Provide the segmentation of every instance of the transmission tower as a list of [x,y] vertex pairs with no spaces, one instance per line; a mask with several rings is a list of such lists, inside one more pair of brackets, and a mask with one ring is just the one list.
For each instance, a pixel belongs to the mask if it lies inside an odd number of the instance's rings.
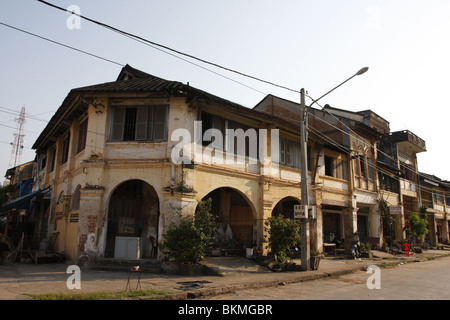
[[21,161],[22,152],[24,147],[23,145],[25,133],[24,135],[24,125],[26,121],[25,118],[25,107],[22,107],[19,117],[19,118],[14,119],[17,121],[17,129],[15,133],[14,134],[14,141],[15,142],[11,143],[12,147],[9,166],[11,168],[16,167]]

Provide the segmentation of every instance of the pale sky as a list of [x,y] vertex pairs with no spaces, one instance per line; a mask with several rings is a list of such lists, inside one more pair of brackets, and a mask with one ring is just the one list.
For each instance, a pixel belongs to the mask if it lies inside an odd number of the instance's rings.
[[[187,1],[173,0],[157,1],[77,0],[63,1],[47,0],[65,8],[75,4],[81,10],[81,14],[150,40],[248,74],[297,90],[304,87],[312,97],[319,97],[363,67],[369,67],[369,72],[355,78],[321,100],[321,104],[352,111],[371,110],[390,122],[391,131],[408,129],[426,141],[427,151],[418,155],[419,171],[435,175],[445,180],[450,180],[450,169],[447,165],[450,153],[447,148],[449,104],[446,92],[450,70],[450,0],[413,1],[317,0],[270,1],[262,0],[193,0]],[[71,89],[115,80],[122,67],[66,48],[0,25],[1,50],[0,109],[0,176],[4,176],[9,164],[17,117],[23,105],[30,116],[26,123],[22,163],[33,160],[35,154],[31,147],[49,120]],[[200,65],[246,85],[242,85],[184,61],[83,20],[75,30],[67,27],[68,14],[33,0],[0,0],[0,22],[13,26],[117,62],[169,80],[180,81],[250,108],[269,94],[299,102],[298,94],[239,76],[204,64]]]

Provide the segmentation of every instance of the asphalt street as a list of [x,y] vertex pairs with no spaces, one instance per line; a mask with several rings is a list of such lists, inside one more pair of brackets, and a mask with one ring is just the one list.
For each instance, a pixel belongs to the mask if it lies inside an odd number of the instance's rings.
[[369,278],[369,287],[375,285],[375,270],[369,273],[362,271],[338,277],[277,286],[273,288],[260,290],[256,289],[240,291],[230,294],[214,296],[210,299],[240,300],[356,300],[450,300],[450,291],[448,287],[450,280],[450,257],[444,257],[439,259],[415,263],[410,263],[391,268],[379,268],[379,288],[369,289],[367,283]]

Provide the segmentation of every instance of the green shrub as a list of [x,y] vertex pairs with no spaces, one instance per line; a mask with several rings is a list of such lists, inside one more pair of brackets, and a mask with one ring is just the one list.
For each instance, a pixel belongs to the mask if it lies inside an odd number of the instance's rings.
[[428,227],[428,222],[426,218],[426,215],[425,217],[421,217],[416,213],[413,212],[409,214],[405,228],[408,232],[409,236],[408,237],[408,241],[411,245],[412,244],[416,243],[419,239],[419,241],[429,232]]
[[214,240],[214,235],[218,226],[216,219],[211,212],[211,199],[199,202],[197,211],[195,216],[180,216],[180,220],[178,224],[172,223],[168,229],[164,236],[164,241],[162,247],[165,252],[174,258],[177,262],[189,264],[194,264],[200,262],[209,251]]
[[269,236],[268,240],[269,242],[269,246],[273,254],[275,254],[279,262],[284,262],[287,258],[286,251],[291,247],[297,244],[300,239],[299,228],[300,230],[300,221],[295,220],[287,218],[284,218],[281,214],[280,216],[274,217],[269,218],[265,223]]

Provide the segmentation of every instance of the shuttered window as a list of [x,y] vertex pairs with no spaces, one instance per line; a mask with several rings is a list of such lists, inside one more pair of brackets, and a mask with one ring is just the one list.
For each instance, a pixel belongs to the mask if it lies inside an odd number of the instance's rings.
[[163,141],[167,140],[168,105],[152,105],[150,106],[112,106],[112,114],[110,140],[113,141]]

